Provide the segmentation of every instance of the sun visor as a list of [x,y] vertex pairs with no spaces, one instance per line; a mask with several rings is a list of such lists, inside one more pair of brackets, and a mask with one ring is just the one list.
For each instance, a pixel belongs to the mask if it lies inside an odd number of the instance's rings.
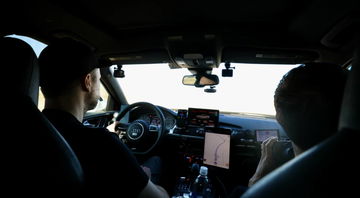
[[168,54],[166,50],[160,49],[153,49],[155,50],[150,50],[142,51],[127,53],[120,53],[108,54],[101,56],[101,60],[100,58],[101,63],[113,65],[116,64],[141,64],[162,63],[166,63],[170,61],[169,58]]
[[319,58],[319,54],[315,51],[298,50],[290,49],[273,49],[269,48],[267,49],[249,48],[233,47],[231,48],[226,48],[223,50],[223,54],[222,58],[228,62],[250,63],[278,64],[296,64],[315,61]]

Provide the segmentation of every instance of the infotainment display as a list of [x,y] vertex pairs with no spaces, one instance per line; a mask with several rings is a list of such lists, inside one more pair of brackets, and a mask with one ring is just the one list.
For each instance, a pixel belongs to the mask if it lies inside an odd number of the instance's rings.
[[209,127],[214,128],[218,126],[219,118],[219,110],[205,109],[189,108],[188,111],[188,126],[193,127]]
[[269,138],[270,137],[275,137],[279,138],[279,133],[277,129],[270,129],[264,130],[266,129],[262,129],[260,130],[255,130],[256,136],[256,141],[258,142],[262,142]]

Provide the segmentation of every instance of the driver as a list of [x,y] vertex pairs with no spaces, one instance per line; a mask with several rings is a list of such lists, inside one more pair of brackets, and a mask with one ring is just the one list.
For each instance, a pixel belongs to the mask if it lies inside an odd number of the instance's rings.
[[150,179],[150,170],[146,167],[142,168],[138,163],[136,159],[129,149],[125,146],[115,133],[111,133],[107,129],[101,128],[93,128],[85,126],[82,123],[85,112],[96,107],[99,98],[100,76],[99,66],[96,57],[89,47],[79,42],[68,39],[61,39],[52,43],[43,50],[39,57],[40,73],[40,86],[45,98],[45,108],[43,112],[45,115],[60,132],[70,145],[78,157],[82,165],[84,172],[86,188],[86,193],[93,195],[109,196],[114,194],[114,190],[128,197],[145,197],[149,198],[156,197],[169,197],[165,189],[153,183]]

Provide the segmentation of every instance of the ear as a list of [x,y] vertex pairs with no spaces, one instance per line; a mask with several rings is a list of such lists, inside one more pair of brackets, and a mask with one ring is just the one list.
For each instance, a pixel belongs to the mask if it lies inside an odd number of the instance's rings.
[[91,91],[92,83],[92,75],[89,73],[87,74],[82,78],[81,82],[82,88],[84,91],[89,92]]

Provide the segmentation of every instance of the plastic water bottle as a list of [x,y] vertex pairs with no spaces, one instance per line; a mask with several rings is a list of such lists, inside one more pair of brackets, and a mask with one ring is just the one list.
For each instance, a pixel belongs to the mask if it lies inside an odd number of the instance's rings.
[[201,166],[200,169],[199,173],[200,173],[195,180],[191,188],[191,198],[205,198],[209,197],[209,193],[211,193],[211,189],[209,187],[209,181],[207,176],[208,172],[208,168],[204,166]]

